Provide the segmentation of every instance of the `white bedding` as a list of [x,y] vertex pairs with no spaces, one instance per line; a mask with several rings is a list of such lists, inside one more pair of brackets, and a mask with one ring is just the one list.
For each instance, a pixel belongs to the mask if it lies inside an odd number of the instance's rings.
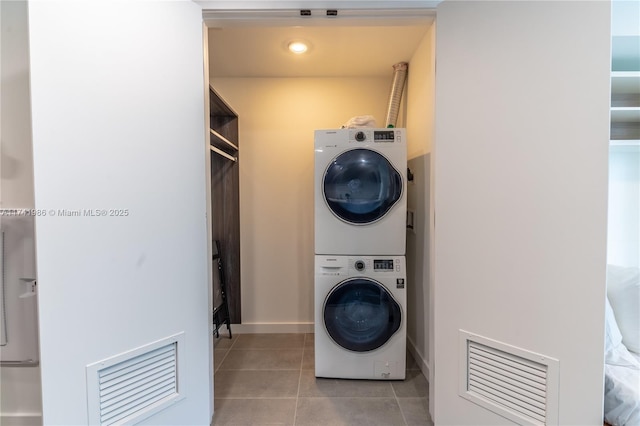
[[640,355],[629,351],[623,343],[623,337],[617,323],[612,307],[607,297],[606,305],[605,338],[605,382],[604,405],[604,420],[612,426],[640,426]]
[[640,425],[640,361],[633,356],[623,345],[619,345],[605,365],[605,383],[604,406],[604,415],[605,421],[613,426],[623,426]]

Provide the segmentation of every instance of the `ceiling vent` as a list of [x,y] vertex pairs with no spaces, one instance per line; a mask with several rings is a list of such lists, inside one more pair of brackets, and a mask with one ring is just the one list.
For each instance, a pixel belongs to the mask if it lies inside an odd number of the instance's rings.
[[460,373],[459,395],[497,414],[523,425],[558,425],[558,361],[554,359],[505,344],[460,330]]
[[179,379],[182,375],[179,360],[183,345],[184,334],[182,333],[87,366],[87,387],[89,424],[110,425],[132,425],[170,406],[185,397]]

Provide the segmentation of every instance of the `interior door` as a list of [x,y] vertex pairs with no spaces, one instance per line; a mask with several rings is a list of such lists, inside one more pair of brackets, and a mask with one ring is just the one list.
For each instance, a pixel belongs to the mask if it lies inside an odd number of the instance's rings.
[[573,1],[541,2],[444,1],[439,7],[436,40],[436,110],[434,164],[435,248],[435,390],[435,423],[463,425],[529,424],[534,422],[507,420],[506,411],[471,403],[465,377],[468,369],[465,331],[506,345],[510,355],[520,350],[536,353],[539,359],[558,359],[561,380],[556,387],[545,384],[546,424],[602,424],[604,349],[604,313],[610,86],[610,2]]
[[[174,341],[179,355],[171,359],[180,402],[156,411],[142,398],[146,418],[129,421],[138,424],[210,424],[212,412],[212,372],[211,329],[207,271],[211,261],[207,253],[205,152],[206,148],[202,18],[202,8],[194,2],[35,2],[28,2],[31,100],[36,209],[48,213],[36,217],[36,246],[38,275],[40,346],[44,424],[89,424],[90,413],[105,401],[91,396],[98,386],[90,385],[88,367],[122,354],[128,357],[176,335],[188,337]],[[80,212],[72,217],[63,217],[66,209]],[[146,391],[136,386],[128,398]]]

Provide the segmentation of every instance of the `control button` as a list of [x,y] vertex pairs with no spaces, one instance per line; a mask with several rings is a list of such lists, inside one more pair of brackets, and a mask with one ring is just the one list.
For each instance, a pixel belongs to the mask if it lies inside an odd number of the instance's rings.
[[355,136],[356,141],[361,142],[365,140],[366,138],[366,136],[364,132],[360,131],[356,133]]
[[359,271],[363,271],[365,268],[365,263],[361,260],[357,260],[354,265],[356,270]]

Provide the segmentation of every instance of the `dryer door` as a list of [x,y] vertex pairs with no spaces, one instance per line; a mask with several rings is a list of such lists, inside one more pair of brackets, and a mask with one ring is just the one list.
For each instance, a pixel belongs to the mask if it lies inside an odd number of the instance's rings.
[[323,195],[330,210],[340,219],[351,224],[361,225],[374,222],[384,217],[387,213],[399,200],[402,194],[402,176],[383,155],[373,150],[359,148],[344,152],[335,158],[329,165],[324,175],[323,182]]
[[323,309],[324,325],[331,338],[340,346],[351,351],[360,352],[370,351],[378,348],[385,344],[400,327],[402,311],[399,305],[387,289],[381,284],[371,279],[365,278],[355,278],[344,281],[333,288],[326,298]]

